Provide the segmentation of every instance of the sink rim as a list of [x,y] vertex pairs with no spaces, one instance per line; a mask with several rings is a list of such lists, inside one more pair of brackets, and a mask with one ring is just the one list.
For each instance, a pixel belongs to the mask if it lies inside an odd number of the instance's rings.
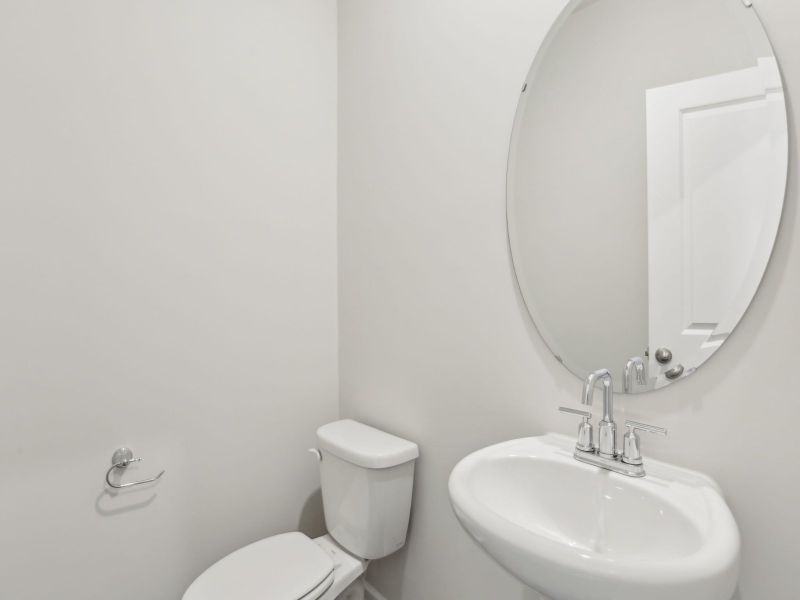
[[[497,560],[492,550],[510,552],[515,550],[548,567],[586,573],[594,578],[651,584],[663,583],[667,585],[677,577],[680,581],[708,579],[715,574],[738,569],[741,542],[737,525],[716,483],[709,477],[701,473],[654,460],[648,460],[646,466],[649,475],[643,478],[632,478],[577,461],[573,458],[574,440],[561,434],[549,433],[544,435],[501,442],[473,452],[459,461],[452,471],[448,483],[451,502],[457,516],[469,533]],[[552,539],[511,520],[475,497],[469,489],[470,474],[476,466],[488,460],[512,456],[558,462],[591,474],[601,472],[611,480],[661,498],[699,530],[701,544],[697,550],[686,555],[654,559],[622,554],[603,554]],[[664,489],[672,489],[674,494],[697,494],[708,507],[707,515],[694,515],[684,510],[669,496],[664,494]]]

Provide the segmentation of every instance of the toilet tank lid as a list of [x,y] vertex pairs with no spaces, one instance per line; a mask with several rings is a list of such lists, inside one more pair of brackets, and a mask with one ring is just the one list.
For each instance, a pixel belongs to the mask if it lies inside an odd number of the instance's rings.
[[319,448],[360,467],[377,469],[393,467],[415,459],[420,455],[417,444],[350,419],[345,419],[321,426],[317,431]]

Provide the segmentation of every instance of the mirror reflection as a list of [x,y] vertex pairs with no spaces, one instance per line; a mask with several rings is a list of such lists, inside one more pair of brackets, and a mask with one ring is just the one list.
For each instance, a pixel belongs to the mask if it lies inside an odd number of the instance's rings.
[[510,244],[520,289],[536,326],[557,358],[580,378],[603,366],[614,374],[616,391],[636,393],[659,388],[690,375],[726,341],[754,297],[769,259],[779,225],[785,189],[788,154],[786,110],[780,73],[770,43],[754,11],[738,0],[585,0],[569,3],[533,63],[517,112],[509,161],[508,208]]

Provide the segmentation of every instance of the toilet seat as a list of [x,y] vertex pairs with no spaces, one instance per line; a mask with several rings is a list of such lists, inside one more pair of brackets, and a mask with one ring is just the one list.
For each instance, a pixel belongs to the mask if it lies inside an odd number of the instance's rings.
[[334,582],[335,578],[334,572],[331,572],[327,578],[318,586],[313,590],[299,600],[318,600],[322,597],[324,593],[330,589]]
[[184,594],[183,600],[318,600],[334,583],[334,563],[331,556],[304,534],[297,532],[291,532],[270,537],[251,544],[226,556],[210,567],[195,580]]

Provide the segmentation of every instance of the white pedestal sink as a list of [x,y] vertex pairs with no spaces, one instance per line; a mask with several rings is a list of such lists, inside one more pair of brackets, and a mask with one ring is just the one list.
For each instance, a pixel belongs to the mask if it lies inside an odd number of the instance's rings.
[[647,459],[647,477],[638,480],[578,462],[573,458],[574,440],[565,436],[550,434],[506,442],[477,451],[460,461],[453,470],[449,482],[450,497],[458,520],[491,557],[523,582],[554,600],[729,600],[735,591],[739,566],[740,539],[736,523],[716,484],[703,474]]

